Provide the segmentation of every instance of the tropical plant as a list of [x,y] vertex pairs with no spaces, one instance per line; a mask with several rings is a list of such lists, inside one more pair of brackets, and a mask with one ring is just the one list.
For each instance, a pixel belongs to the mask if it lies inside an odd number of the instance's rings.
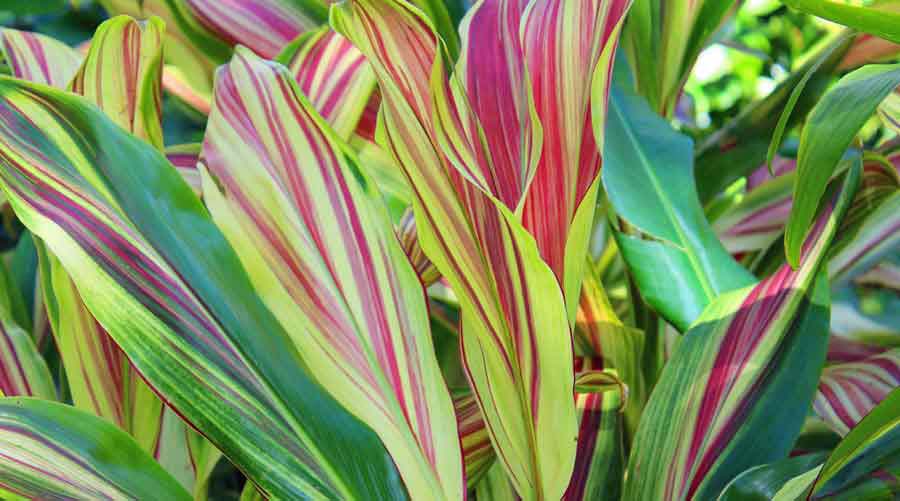
[[[716,131],[702,131],[681,120],[690,72],[705,46],[726,41],[728,24],[740,6],[724,1],[580,0],[349,0],[331,5],[321,0],[103,0],[110,17],[77,49],[43,34],[7,28],[0,31],[0,189],[6,246],[0,268],[0,493],[4,499],[226,499],[215,473],[247,478],[239,499],[595,500],[895,499],[900,489],[900,64],[883,64],[900,54],[890,1],[861,7],[840,2],[786,1],[790,6],[852,27],[825,35],[768,95],[752,102]],[[168,142],[170,100],[201,124],[201,143]]]

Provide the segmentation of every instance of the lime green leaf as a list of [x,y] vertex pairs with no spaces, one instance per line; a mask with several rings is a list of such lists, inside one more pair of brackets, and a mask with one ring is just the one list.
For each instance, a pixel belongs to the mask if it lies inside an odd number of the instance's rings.
[[48,36],[5,28],[0,29],[0,48],[15,77],[45,84],[60,88],[66,87],[76,72],[83,58],[78,51]]

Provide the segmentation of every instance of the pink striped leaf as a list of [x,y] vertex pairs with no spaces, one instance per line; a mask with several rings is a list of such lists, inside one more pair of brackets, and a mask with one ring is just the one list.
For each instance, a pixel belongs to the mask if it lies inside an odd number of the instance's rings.
[[374,73],[362,53],[345,38],[326,27],[299,37],[279,55],[278,60],[288,67],[303,93],[342,139],[348,140],[357,128],[375,91],[376,85]]
[[813,406],[816,413],[838,433],[845,435],[873,408],[887,396],[891,391],[900,386],[900,347],[856,361],[834,364],[824,369]]
[[23,329],[14,319],[11,299],[12,285],[6,266],[0,261],[0,392],[7,396],[33,396],[50,400],[56,400],[56,389],[46,364],[39,352],[30,333]]
[[144,379],[162,399],[215,444],[270,497],[318,496],[350,499],[406,497],[395,470],[377,436],[349,414],[310,378],[290,338],[257,296],[239,260],[196,196],[161,153],[122,129],[84,98],[39,85],[2,77],[0,89],[0,183],[19,219],[40,239],[66,270],[89,312],[112,337]]
[[579,418],[578,448],[574,472],[563,499],[567,501],[605,499],[618,499],[621,494],[622,481],[625,463],[623,436],[622,411],[627,392],[615,373],[602,370],[603,361],[598,358],[578,358],[576,362],[576,369],[582,373],[578,380],[586,383],[590,380],[595,384],[602,381],[602,391],[580,392],[575,395]]
[[454,398],[454,403],[465,470],[467,486],[470,488],[478,484],[495,463],[496,455],[491,444],[485,423],[477,402],[473,394],[471,393]]
[[663,370],[639,424],[626,475],[624,500],[656,499],[665,500],[705,499],[716,496],[733,478],[748,468],[786,457],[803,423],[803,418],[812,401],[827,347],[828,287],[822,268],[829,246],[858,186],[861,169],[858,164],[843,178],[833,183],[804,248],[800,265],[795,271],[785,263],[776,273],[753,286],[727,293],[713,301],[682,339]]
[[[586,75],[596,75],[597,88],[605,87],[618,27],[628,3],[489,1],[477,3],[463,22],[462,52],[453,77],[447,80],[441,44],[429,19],[407,2],[358,0],[332,8],[332,25],[367,55],[379,81],[382,99],[379,143],[390,152],[413,188],[416,223],[422,248],[456,293],[462,306],[462,352],[470,380],[497,453],[517,492],[525,498],[556,499],[563,495],[573,466],[576,419],[572,396],[572,364],[568,317],[574,318],[589,227],[592,220],[599,157],[591,136],[591,112],[596,112],[601,126],[603,103],[592,109]],[[561,184],[548,181],[550,160],[564,162]],[[545,119],[543,136],[565,139],[544,150],[538,122]],[[546,235],[542,213],[552,217],[553,235]],[[526,61],[541,62],[530,76],[524,70]],[[564,93],[557,82],[572,83],[571,93]],[[586,44],[570,47],[574,40],[588,40]],[[539,231],[528,224],[542,224]]]
[[412,209],[407,209],[398,224],[397,233],[404,251],[418,274],[423,286],[427,287],[436,282],[440,277],[440,273],[425,254],[419,242],[415,220]]
[[248,47],[261,56],[268,59],[275,58],[283,48],[300,34],[315,28],[325,22],[327,17],[327,3],[322,0],[179,0],[173,3],[183,3],[200,24],[207,28],[228,44],[232,46],[239,44]]
[[63,404],[31,398],[7,397],[0,399],[0,476],[0,491],[5,499],[70,499],[74,500],[125,499],[164,499],[176,501],[186,501],[191,499],[189,494],[125,433],[109,423],[92,415]]
[[83,57],[78,51],[48,36],[35,33],[31,33],[7,28],[3,28],[0,32],[0,49],[14,76],[27,80],[62,88],[67,86],[78,69]]
[[[144,382],[109,335],[87,310],[72,281],[56,257],[38,245],[41,262],[42,291],[55,341],[65,369],[74,405],[112,422],[133,436],[139,445],[157,459],[187,488],[204,484],[205,478],[197,479],[187,444],[189,431],[173,411],[167,408]],[[141,23],[124,15],[107,20],[97,29],[84,61],[69,85],[70,90],[93,101],[118,125],[158,148],[162,147],[160,80],[164,26],[157,17]]]
[[[157,15],[165,24],[165,61],[178,71],[174,73],[169,72],[168,83],[173,86],[176,95],[185,96],[196,95],[200,102],[208,99],[212,89],[212,75],[215,67],[228,59],[231,48],[195,17],[185,0],[101,0],[100,4],[112,15],[123,14],[137,19],[146,19]],[[190,103],[194,98],[187,98],[186,102]]]
[[453,404],[434,355],[424,292],[395,235],[374,184],[361,171],[348,147],[315,111],[283,66],[263,60],[239,46],[232,61],[218,73],[214,103],[203,145],[203,162],[211,176],[204,175],[203,193],[213,217],[237,251],[261,297],[289,332],[313,375],[336,399],[377,432],[392,456],[412,498],[461,499],[465,488]]
[[201,143],[187,143],[177,145],[167,146],[164,151],[167,159],[178,171],[195,193],[200,194],[202,190],[200,172],[198,168],[198,163],[202,147]]

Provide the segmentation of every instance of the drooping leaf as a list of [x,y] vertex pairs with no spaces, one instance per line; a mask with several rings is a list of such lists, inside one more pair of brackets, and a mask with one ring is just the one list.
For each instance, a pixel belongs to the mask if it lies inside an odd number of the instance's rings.
[[280,497],[304,495],[357,499],[370,497],[404,498],[404,490],[378,438],[331,399],[304,371],[301,359],[288,336],[256,295],[239,261],[194,194],[160,152],[123,131],[83,98],[38,85],[0,78],[0,182],[20,220],[55,254],[71,277],[88,310],[109,333],[145,379],[180,415],[201,431],[269,495]]
[[795,271],[785,264],[778,272],[754,286],[724,294],[712,302],[679,343],[663,371],[641,419],[627,468],[624,500],[655,499],[671,500],[706,499],[716,495],[736,476],[751,467],[786,457],[803,423],[803,417],[812,400],[827,347],[828,299],[827,281],[821,269],[829,245],[858,185],[861,169],[856,167],[843,179],[835,183],[805,245],[801,266]]
[[327,2],[318,0],[180,0],[200,24],[208,28],[231,47],[238,44],[246,46],[264,58],[271,59],[278,55],[285,46],[303,32],[314,29],[327,20]]
[[219,183],[204,174],[204,196],[213,218],[237,251],[261,297],[290,334],[310,372],[338,401],[378,433],[394,460],[412,498],[460,499],[465,489],[453,405],[434,356],[423,289],[396,238],[373,182],[365,177],[352,154],[302,94],[285,67],[261,59],[239,45],[231,62],[218,73],[214,102],[203,146],[203,162]]
[[828,0],[785,0],[785,4],[795,9],[877,36],[900,44],[900,2],[893,0],[881,0],[865,5],[854,4],[849,2]]
[[610,98],[604,170],[602,174],[605,190],[618,216],[649,238],[645,239],[617,232],[617,242],[642,295],[653,308],[680,330],[685,331],[709,303],[720,294],[753,283],[753,276],[738,264],[721,245],[706,218],[697,198],[694,187],[691,140],[677,133],[639,98],[616,89]]
[[0,32],[0,48],[14,76],[27,80],[62,88],[66,87],[78,69],[83,57],[78,51],[46,35],[15,30],[8,28],[3,28]]
[[30,499],[68,499],[83,500],[106,499],[168,499],[182,501],[190,500],[191,496],[124,432],[106,421],[66,405],[32,398],[6,397],[0,399],[0,460],[0,486]]
[[857,361],[830,365],[824,369],[813,406],[816,413],[841,435],[845,435],[892,391],[900,386],[900,347],[878,354]]
[[900,65],[869,65],[847,75],[826,93],[811,112],[801,133],[793,206],[786,228],[784,241],[787,260],[793,266],[798,266],[802,246],[814,217],[817,205],[834,170],[853,138],[865,121],[874,113],[877,106],[892,89],[900,85]]

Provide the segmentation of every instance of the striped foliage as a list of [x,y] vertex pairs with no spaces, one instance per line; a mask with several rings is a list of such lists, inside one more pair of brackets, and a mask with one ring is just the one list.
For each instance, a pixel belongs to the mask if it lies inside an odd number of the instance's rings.
[[12,283],[6,266],[0,261],[0,392],[7,396],[32,396],[52,400],[56,398],[56,389],[46,364],[40,354],[30,333],[24,329],[14,318],[12,303]]
[[[376,2],[363,0],[339,5],[332,9],[332,25],[366,55],[378,78],[382,97],[380,143],[390,152],[413,188],[416,223],[422,248],[459,297],[462,307],[462,351],[468,373],[495,448],[518,493],[525,498],[554,499],[563,495],[573,464],[576,421],[572,397],[572,352],[567,319],[574,316],[597,185],[599,151],[592,136],[591,122],[602,128],[607,84],[619,23],[629,3],[488,1],[477,3],[462,22],[462,50],[452,78],[445,75],[441,41],[423,12],[402,1]],[[594,74],[595,102],[591,107],[591,88],[583,75]],[[576,40],[587,40],[576,47],[566,46]]]
[[384,497],[402,496],[404,491],[376,436],[342,409],[309,378],[290,339],[256,295],[238,259],[186,183],[158,151],[126,133],[83,99],[42,86],[3,78],[0,91],[0,182],[20,220],[57,256],[77,288],[88,310],[116,341],[145,380],[190,423],[210,439],[271,496],[290,496],[301,492],[354,499],[373,492]]
[[4,451],[0,459],[0,486],[8,491],[33,499],[111,500],[124,499],[169,499],[175,501],[185,501],[191,499],[188,493],[125,433],[107,422],[87,413],[62,404],[29,398],[7,397],[0,399],[0,450]]
[[[800,430],[805,409],[810,406],[827,346],[828,299],[827,282],[820,270],[829,246],[858,186],[861,168],[856,168],[834,185],[804,246],[800,268],[793,270],[787,265],[757,285],[720,296],[709,306],[682,339],[664,369],[642,417],[629,459],[624,499],[703,499],[716,495],[735,476],[750,467],[784,457],[788,453],[791,440]],[[766,403],[776,400],[782,403],[776,410]]]
[[863,417],[892,391],[900,386],[900,348],[895,348],[857,361],[834,364],[825,368],[821,377],[813,406],[816,413],[841,435],[846,435]]
[[0,32],[0,48],[7,63],[10,67],[12,74],[18,78],[62,88],[66,87],[74,76],[80,65],[83,58],[79,52],[52,38],[44,35],[20,31],[4,27]]
[[339,401],[379,434],[392,456],[412,497],[434,496],[455,500],[463,495],[464,485],[453,406],[432,348],[424,292],[397,240],[373,183],[362,174],[353,155],[301,94],[287,69],[254,56],[250,51],[238,46],[234,59],[218,73],[214,104],[203,145],[203,162],[212,177],[204,176],[204,195],[213,217],[240,256],[263,300],[287,329],[311,372]]

